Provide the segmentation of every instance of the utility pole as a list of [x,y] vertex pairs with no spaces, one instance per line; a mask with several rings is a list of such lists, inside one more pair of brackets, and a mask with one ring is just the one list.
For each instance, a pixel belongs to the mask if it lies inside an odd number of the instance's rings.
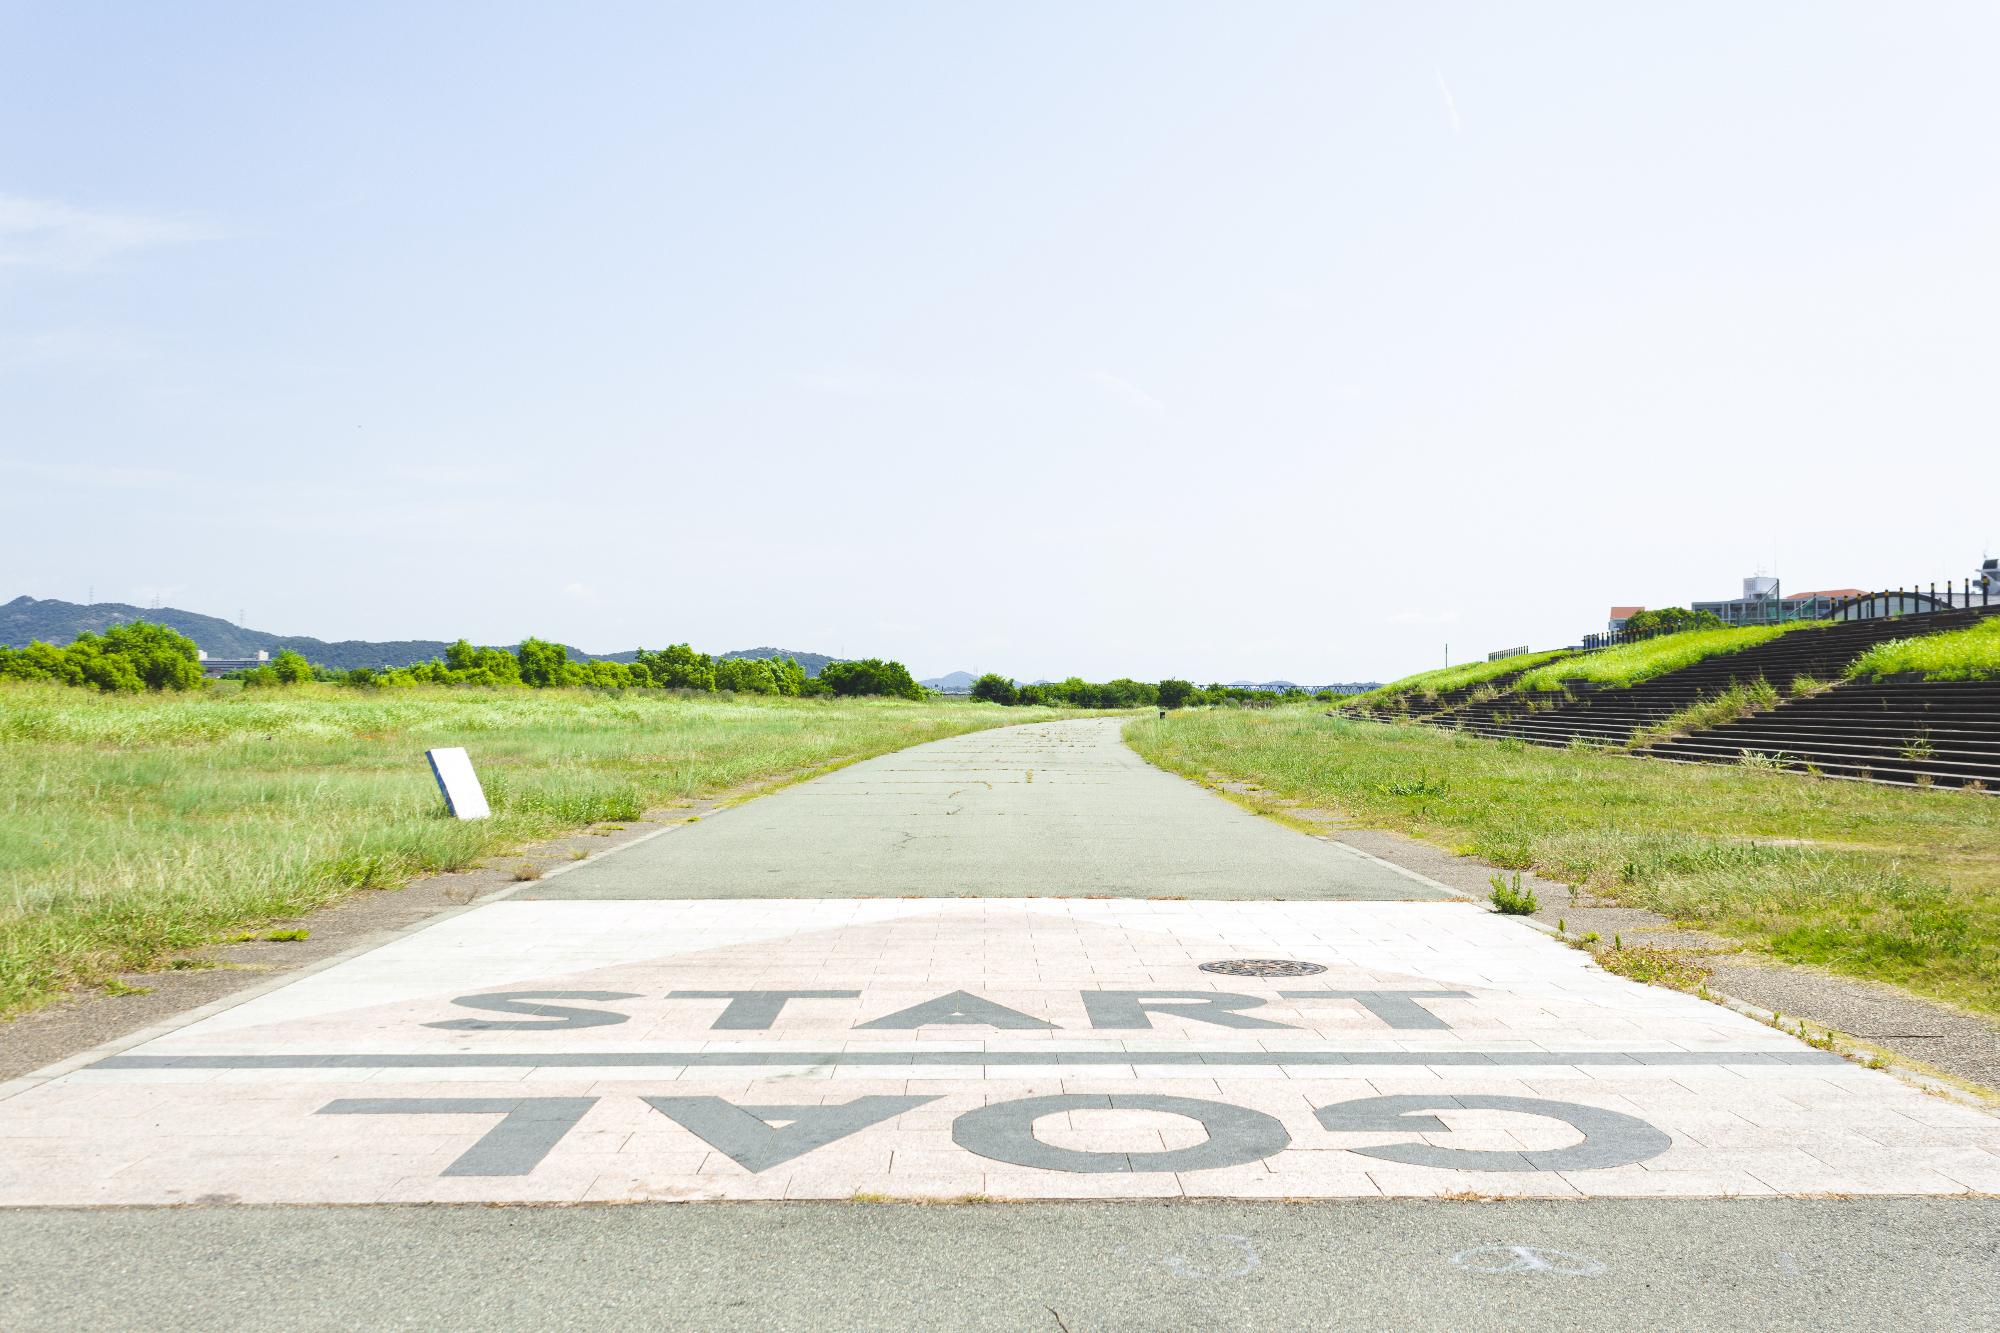
[[1444,646],[1444,665],[1447,669],[1450,664],[1450,651],[1449,644],[1447,641]]

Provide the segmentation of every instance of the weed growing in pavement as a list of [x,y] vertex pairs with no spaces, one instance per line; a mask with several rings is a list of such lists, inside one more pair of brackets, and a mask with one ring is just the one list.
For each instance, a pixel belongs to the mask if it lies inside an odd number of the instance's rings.
[[1714,696],[1701,700],[1661,720],[1637,729],[1628,743],[1628,748],[1642,748],[1675,737],[1712,728],[1775,708],[1780,701],[1777,691],[1763,677],[1748,684],[1734,684]]
[[1614,944],[1613,949],[1594,952],[1599,965],[1612,973],[1647,984],[1659,985],[1692,993],[1705,994],[1710,971],[1696,960],[1696,956],[1686,951],[1643,945],[1627,948]]
[[152,988],[129,985],[119,978],[114,976],[105,980],[102,987],[103,993],[109,996],[138,996],[152,993]]
[[1925,728],[1918,731],[1901,749],[1901,757],[1908,761],[1917,762],[1932,759],[1935,754],[1935,748],[1930,738],[1929,731]]
[[511,877],[518,882],[534,881],[540,879],[543,873],[542,868],[532,863],[524,862],[514,867]]
[[1539,905],[1533,890],[1523,890],[1520,874],[1517,870],[1510,885],[1504,875],[1494,874],[1489,877],[1491,889],[1490,900],[1500,913],[1514,915],[1528,915],[1538,910]]
[[301,928],[271,931],[263,935],[262,939],[273,942],[293,942],[302,941],[308,938],[310,934],[309,930]]

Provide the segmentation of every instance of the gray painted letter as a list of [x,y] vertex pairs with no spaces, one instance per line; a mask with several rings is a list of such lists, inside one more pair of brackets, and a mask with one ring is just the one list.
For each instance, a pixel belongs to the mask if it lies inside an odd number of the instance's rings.
[[[642,1100],[754,1174],[761,1172],[936,1099],[932,1096],[865,1096],[840,1105],[735,1105],[715,1097],[646,1097]],[[792,1121],[780,1128],[767,1123],[773,1119]]]
[[1360,1099],[1320,1108],[1315,1114],[1325,1128],[1336,1131],[1407,1131],[1413,1133],[1448,1132],[1448,1127],[1437,1116],[1418,1114],[1425,1109],[1475,1109],[1511,1111],[1564,1121],[1585,1135],[1582,1142],[1561,1149],[1513,1152],[1460,1150],[1420,1143],[1352,1148],[1351,1152],[1384,1160],[1448,1169],[1549,1172],[1626,1166],[1647,1160],[1671,1148],[1671,1137],[1648,1123],[1624,1113],[1567,1102],[1507,1096],[1462,1094],[1386,1096]]
[[1002,1029],[1049,1029],[1058,1026],[963,991],[957,991],[868,1022],[857,1024],[855,1029],[912,1029],[932,1025],[963,1025],[984,1026]]
[[440,1174],[447,1176],[518,1176],[530,1174],[562,1137],[598,1102],[596,1097],[527,1097],[519,1098],[418,1098],[340,1099],[321,1107],[318,1114],[404,1115],[415,1114],[500,1115],[500,1121]]
[[[1190,1171],[1240,1165],[1268,1157],[1289,1147],[1289,1136],[1282,1123],[1266,1113],[1203,1099],[1156,1095],[1064,1094],[999,1102],[965,1112],[953,1122],[953,1142],[979,1156],[1015,1165],[1076,1173],[1122,1173]],[[1101,1108],[1158,1111],[1187,1117],[1203,1123],[1209,1141],[1196,1147],[1160,1152],[1125,1153],[1063,1149],[1046,1144],[1034,1135],[1036,1119],[1072,1110]]]
[[1414,1001],[1421,998],[1471,998],[1467,992],[1446,990],[1379,991],[1375,990],[1279,991],[1283,998],[1335,998],[1355,1001],[1394,1030],[1449,1030],[1449,1025]]
[[1262,997],[1211,991],[1170,991],[1162,990],[1116,991],[1081,991],[1081,997],[1094,1029],[1143,1029],[1152,1027],[1148,1010],[1231,1028],[1292,1029],[1292,1025],[1247,1016],[1233,1011],[1263,1006],[1265,1001]]
[[426,1027],[465,1031],[500,1030],[540,1031],[587,1028],[620,1024],[628,1021],[629,1016],[619,1013],[529,1002],[538,1000],[561,999],[605,1001],[640,997],[633,993],[598,991],[514,991],[456,997],[452,1002],[461,1006],[501,1013],[536,1016],[544,1021],[505,1021],[462,1019],[426,1023]]
[[668,993],[668,998],[725,999],[729,1001],[709,1030],[767,1030],[772,1027],[787,1001],[794,999],[835,999],[858,998],[862,992],[823,990],[799,991],[764,990],[754,991],[679,990]]

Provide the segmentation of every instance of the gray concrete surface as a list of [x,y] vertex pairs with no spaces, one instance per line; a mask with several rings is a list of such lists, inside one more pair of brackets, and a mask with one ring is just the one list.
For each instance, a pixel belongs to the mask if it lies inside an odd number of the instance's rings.
[[1461,1203],[898,1205],[840,1204],[643,1205],[614,1208],[397,1208],[11,1212],[0,1215],[0,1325],[12,1329],[524,1329],[1003,1330],[1574,1329],[1987,1329],[2000,1327],[2000,1201],[1883,1199]]
[[1014,727],[938,741],[858,764],[725,811],[687,829],[521,892],[520,899],[594,899],[963,896],[1091,896],[1226,899],[1438,899],[1440,891],[1341,847],[1275,825],[1146,764],[1118,738],[1124,720],[1109,718]]

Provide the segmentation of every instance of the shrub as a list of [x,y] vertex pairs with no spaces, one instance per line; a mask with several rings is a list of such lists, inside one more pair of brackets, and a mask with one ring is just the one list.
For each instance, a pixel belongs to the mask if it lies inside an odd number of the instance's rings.
[[654,683],[664,688],[711,690],[716,688],[716,663],[708,654],[697,652],[684,642],[655,652],[641,650],[637,655],[638,662],[648,667]]
[[1683,630],[1721,628],[1726,624],[1720,617],[1711,612],[1679,607],[1666,607],[1640,611],[1626,620],[1624,627],[1627,631],[1642,632],[1653,631],[1678,632]]
[[1539,904],[1532,890],[1523,889],[1519,871],[1514,874],[1511,885],[1505,876],[1496,873],[1490,876],[1490,900],[1499,913],[1514,915],[1529,915],[1538,910]]
[[276,684],[296,684],[310,682],[314,677],[313,667],[305,657],[295,651],[287,649],[280,652],[268,665]]
[[571,683],[576,673],[570,671],[566,650],[562,645],[530,637],[522,641],[515,653],[521,682],[532,687],[543,688]]
[[[1160,681],[1157,687],[1157,706],[1166,709],[1176,709],[1186,706],[1194,696],[1196,691],[1192,683],[1184,680],[1169,678]],[[1323,691],[1322,696],[1331,697]]]
[[1005,705],[1013,705],[1019,701],[1019,691],[1011,680],[995,673],[986,673],[975,681],[970,692],[974,699]]
[[919,700],[925,697],[925,692],[902,663],[873,658],[830,663],[822,670],[818,679],[825,692],[840,696],[878,695]]
[[142,690],[185,690],[199,686],[203,678],[198,649],[192,640],[165,626],[136,621],[111,627],[101,636],[86,631],[64,649],[37,641],[20,650],[0,646],[0,678],[49,681],[113,692],[138,692]]

